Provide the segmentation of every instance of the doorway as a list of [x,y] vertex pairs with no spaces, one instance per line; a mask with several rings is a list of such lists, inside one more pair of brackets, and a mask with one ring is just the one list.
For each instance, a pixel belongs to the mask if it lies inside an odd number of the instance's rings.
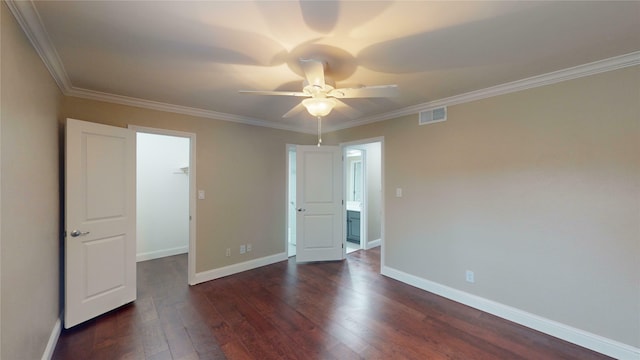
[[188,282],[192,285],[195,274],[195,160],[195,134],[159,129],[130,126],[136,133],[136,164],[137,242],[136,258],[137,262],[187,253]]
[[367,250],[381,245],[382,239],[382,218],[383,214],[382,197],[382,138],[376,138],[342,144],[344,157],[345,193],[346,249],[348,253],[362,249]]
[[361,249],[366,237],[366,226],[364,226],[365,216],[362,215],[363,206],[366,210],[364,191],[366,187],[364,173],[366,170],[366,151],[353,147],[347,147],[345,150],[344,162],[345,168],[344,172],[345,178],[346,230],[346,254]]
[[[383,138],[379,137],[341,144],[344,157],[344,184],[346,204],[343,218],[345,222],[345,249],[347,253],[363,249],[367,250],[381,245],[383,240],[383,198],[382,194],[383,176]],[[287,152],[287,188],[286,215],[287,237],[285,250],[290,258],[296,254],[296,146],[288,144],[286,148]],[[359,241],[355,241],[357,236]]]

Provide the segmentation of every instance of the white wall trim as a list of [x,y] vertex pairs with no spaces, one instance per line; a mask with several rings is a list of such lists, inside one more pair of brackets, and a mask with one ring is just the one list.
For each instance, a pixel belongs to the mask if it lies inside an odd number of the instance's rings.
[[429,292],[442,296],[446,298],[514,322],[544,333],[595,351],[619,359],[640,359],[640,349],[576,328],[551,320],[484,298],[409,274],[387,266],[381,266],[381,274]]
[[36,51],[42,60],[44,64],[63,93],[69,88],[71,83],[61,60],[55,48],[52,43],[33,2],[29,1],[6,0],[5,2]]
[[365,248],[365,250],[368,250],[377,247],[381,246],[381,240],[380,238],[372,241],[370,241],[368,242]]
[[[251,125],[291,131],[300,132],[300,128],[277,123],[268,122],[264,120],[236,115],[214,111],[160,102],[132,97],[112,94],[75,87],[63,89],[64,95],[82,98],[149,109],[218,120],[227,121]],[[316,132],[304,130],[305,133],[314,133]]]
[[136,261],[138,262],[150,260],[164,257],[176,255],[186,253],[188,253],[188,246],[179,247],[167,249],[153,251],[142,253],[138,253],[136,256]]
[[[640,65],[640,51],[622,55],[523,79],[441,99],[415,105],[389,112],[344,122],[334,126],[326,126],[325,133],[414,114],[439,107],[456,105],[543,86],[632,66]],[[201,109],[182,106],[111,94],[68,86],[62,89],[65,95],[115,103],[132,106],[221,120],[305,133],[314,133],[313,130],[308,130],[295,126],[289,126],[241,116]]]
[[194,282],[189,285],[193,285],[227,276],[268,265],[287,260],[288,259],[287,252],[283,252],[277,254],[255,259],[240,263],[234,264],[220,268],[209,270],[204,272],[200,272],[195,274]]
[[[144,108],[226,121],[299,132],[300,128],[265,121],[265,120],[246,117],[208,110],[177,105],[113,94],[76,87],[72,85],[65,68],[45,28],[33,1],[26,1],[6,0],[7,5],[55,81],[64,95]],[[315,132],[305,130],[304,132],[313,133]]]
[[578,78],[615,70],[640,64],[640,51],[631,53],[572,67],[495,86],[416,105],[394,111],[346,122],[326,129],[326,131],[334,131],[386,120],[430,110],[438,107],[455,105],[488,98],[557,83]]
[[[253,125],[305,133],[314,133],[313,130],[307,130],[299,127],[273,123],[264,120],[207,110],[106,93],[75,87],[71,83],[61,60],[52,42],[32,1],[5,0],[10,10],[27,36],[64,95],[109,102],[138,107]],[[640,51],[577,66],[492,87],[408,107],[385,113],[345,122],[335,126],[326,127],[326,132],[330,132],[417,113],[437,107],[454,105],[523,90],[636,65],[640,65]]]
[[62,313],[56,321],[53,328],[51,333],[47,344],[41,359],[44,360],[48,360],[52,359],[62,328],[61,324]]

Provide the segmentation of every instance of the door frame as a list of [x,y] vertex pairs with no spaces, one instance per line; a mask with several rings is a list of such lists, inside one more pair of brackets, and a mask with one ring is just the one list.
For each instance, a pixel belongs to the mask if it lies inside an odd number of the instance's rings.
[[[287,255],[287,258],[294,255],[289,255],[289,225],[292,220],[290,214],[290,210],[291,202],[296,200],[290,198],[290,174],[291,170],[290,153],[296,151],[296,144],[286,144],[285,149],[286,175],[285,177],[286,179],[285,185],[286,183],[285,210],[285,246],[284,251]],[[297,245],[297,239],[296,242]]]
[[[381,226],[380,233],[381,263],[385,263],[383,261],[385,253],[385,149],[384,136],[379,137],[376,137],[363,139],[340,143],[342,149],[343,157],[346,158],[347,148],[362,145],[373,143],[380,143],[381,189],[381,209],[380,220]],[[366,192],[367,187],[366,172],[364,172],[364,178],[365,190],[363,196],[363,203],[366,206],[367,197]],[[361,238],[361,248],[367,250],[369,249],[368,239],[362,240]],[[344,226],[345,232],[344,237],[346,242],[346,202],[345,202],[343,218],[345,222]],[[362,211],[361,213],[361,227],[367,225],[368,227],[368,222],[367,215],[364,216],[366,220],[362,221]],[[344,197],[346,200],[346,171],[344,176],[345,186],[343,187]],[[363,162],[365,161],[366,155],[363,150]],[[361,234],[367,234],[368,232],[365,228],[365,232],[361,232]],[[366,170],[366,165],[363,164],[363,170]]]
[[189,160],[189,216],[190,214],[189,231],[188,258],[188,285],[196,285],[195,277],[196,241],[196,222],[197,218],[196,213],[197,209],[196,202],[196,134],[192,133],[166,129],[155,128],[133,125],[128,125],[128,128],[138,133],[143,133],[188,138],[190,139]]
[[[344,163],[343,175],[343,183],[345,204],[344,209],[344,218],[347,219],[348,187],[350,180],[348,177],[351,170],[351,163],[347,161],[348,150],[351,149],[357,150],[361,152],[361,160],[362,176],[361,183],[363,191],[362,195],[360,217],[360,240],[359,249],[367,249],[368,237],[368,212],[362,209],[367,209],[368,203],[368,198],[367,185],[368,187],[367,174],[368,169],[367,162],[367,151],[360,148],[356,145],[346,145],[342,147]],[[347,224],[345,224],[345,240],[348,234]],[[345,242],[345,252],[347,243]]]
[[[381,228],[380,236],[381,258],[381,264],[384,258],[385,252],[385,151],[384,136],[380,136],[347,142],[340,143],[342,154],[346,159],[346,148],[351,146],[364,145],[377,142],[380,143],[381,149],[380,163],[381,169],[381,212],[380,216]],[[292,148],[295,149],[296,144],[286,144],[284,153],[286,165],[286,188],[285,190],[286,194],[284,203],[285,215],[285,221],[284,228],[287,229],[290,221],[289,208],[291,199],[289,197],[289,152]],[[343,218],[345,222],[343,225],[343,246],[345,246],[343,254],[346,254],[346,202],[343,208]],[[286,235],[284,238],[284,252],[288,254],[288,239]],[[343,199],[346,199],[346,184],[343,185]],[[346,183],[346,175],[343,174],[343,181]],[[366,183],[366,179],[363,181]],[[368,247],[368,238],[367,245]]]

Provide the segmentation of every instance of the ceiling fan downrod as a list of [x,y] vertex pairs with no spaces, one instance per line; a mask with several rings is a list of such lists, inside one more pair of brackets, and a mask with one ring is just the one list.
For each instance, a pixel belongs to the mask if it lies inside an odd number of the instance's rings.
[[320,147],[322,142],[321,131],[321,116],[319,116],[317,117],[318,127],[318,142],[317,146]]

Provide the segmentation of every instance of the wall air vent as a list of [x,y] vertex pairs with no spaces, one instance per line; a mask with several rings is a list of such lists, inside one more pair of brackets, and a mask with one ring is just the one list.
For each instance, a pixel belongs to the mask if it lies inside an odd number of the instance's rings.
[[447,107],[440,107],[432,109],[419,112],[419,125],[424,125],[439,122],[446,121],[447,117]]

